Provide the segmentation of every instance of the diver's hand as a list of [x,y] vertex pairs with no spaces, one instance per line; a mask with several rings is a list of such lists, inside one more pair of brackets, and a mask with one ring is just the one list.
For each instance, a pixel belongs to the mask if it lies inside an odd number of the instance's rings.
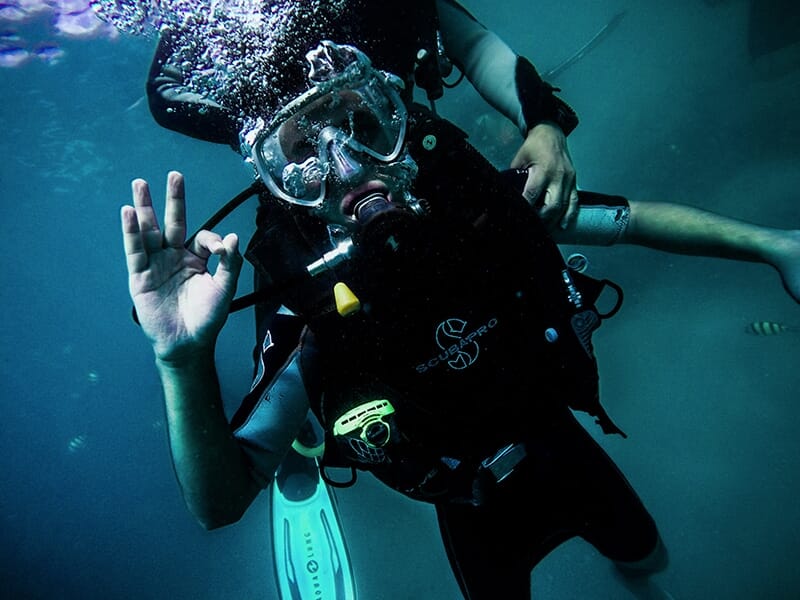
[[530,131],[511,163],[511,168],[528,168],[528,178],[522,195],[536,208],[549,231],[558,226],[565,230],[576,216],[578,208],[578,198],[576,182],[576,173],[568,150],[566,137],[557,125],[545,122],[536,125]]
[[777,268],[785,289],[796,302],[800,305],[800,229],[794,230],[779,230],[774,239],[767,246],[765,261]]
[[[223,238],[209,231],[201,231],[188,249],[184,247],[186,233],[184,179],[179,172],[169,172],[167,184],[164,230],[160,229],[153,207],[147,182],[138,178],[132,182],[133,207],[124,205],[121,210],[122,229],[129,276],[129,289],[143,330],[153,345],[157,358],[165,362],[179,364],[213,348],[218,334],[226,320],[230,303],[235,293],[238,275],[242,265],[242,258],[238,251],[238,237],[232,233]],[[221,258],[213,276],[208,269],[208,261],[212,254]]]

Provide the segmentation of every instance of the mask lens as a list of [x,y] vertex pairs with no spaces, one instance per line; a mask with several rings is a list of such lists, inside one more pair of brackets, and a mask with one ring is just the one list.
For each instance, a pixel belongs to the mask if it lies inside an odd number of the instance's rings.
[[[256,141],[253,157],[256,167],[262,180],[276,196],[290,203],[311,207],[319,205],[324,198],[325,188],[325,178],[324,165],[320,162],[315,149],[308,143],[304,144],[302,138],[298,138],[295,143],[282,146],[277,130]],[[290,157],[284,153],[284,146]]]
[[281,179],[282,181],[282,187],[290,196],[300,199],[312,199],[319,196],[320,191],[324,177],[321,168],[319,160],[316,157],[312,156],[302,163],[292,162],[288,163],[284,168]]
[[374,93],[373,88],[368,88],[356,100],[351,100],[348,112],[348,121],[342,129],[352,136],[353,141],[381,156],[388,156],[393,153],[402,136],[399,125],[403,120],[385,95]]

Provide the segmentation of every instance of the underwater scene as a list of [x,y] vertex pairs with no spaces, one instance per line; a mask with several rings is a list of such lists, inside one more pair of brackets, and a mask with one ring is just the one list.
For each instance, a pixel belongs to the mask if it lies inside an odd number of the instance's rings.
[[[0,578],[3,597],[19,599],[289,599],[279,591],[269,489],[260,493],[238,523],[206,532],[186,509],[171,461],[163,396],[152,349],[134,320],[120,225],[120,207],[131,202],[131,180],[148,180],[159,219],[163,212],[166,174],[175,169],[185,175],[189,233],[253,181],[253,171],[230,146],[187,137],[159,125],[150,113],[145,88],[160,28],[202,14],[247,15],[256,0],[1,0],[0,5],[0,231],[9,251],[0,293],[0,383],[2,475],[0,486]],[[656,522],[669,554],[669,566],[640,589],[623,584],[607,559],[582,538],[572,538],[552,551],[531,573],[534,599],[790,599],[800,597],[800,393],[800,298],[791,296],[774,267],[753,261],[693,256],[620,243],[615,246],[561,245],[564,256],[582,254],[592,276],[613,281],[625,291],[621,310],[594,334],[603,406],[627,436],[607,435],[583,412],[576,416],[624,473]],[[772,228],[800,230],[800,8],[796,2],[743,0],[649,2],[626,0],[462,1],[463,5],[521,55],[528,57],[581,118],[568,143],[579,188],[638,200],[678,202]],[[357,596],[363,600],[455,600],[462,597],[443,546],[433,505],[412,501],[362,472],[354,486],[334,491]],[[445,92],[436,109],[468,133],[472,142],[498,169],[508,168],[521,142],[519,131],[463,81]],[[226,413],[230,417],[250,388],[255,341],[252,309],[231,314],[217,341],[216,358]],[[247,60],[225,65],[225,56],[210,56],[194,84],[209,91],[252,69],[252,85],[270,85]],[[255,200],[250,200],[215,229],[238,234],[243,248],[254,231]],[[800,250],[784,271],[800,292]],[[253,290],[253,268],[245,261],[237,294]],[[259,27],[281,27],[283,1],[276,5]],[[205,35],[249,42],[219,26]],[[321,588],[307,598],[344,598]],[[263,58],[269,47],[248,46]],[[548,489],[529,489],[532,500]]]

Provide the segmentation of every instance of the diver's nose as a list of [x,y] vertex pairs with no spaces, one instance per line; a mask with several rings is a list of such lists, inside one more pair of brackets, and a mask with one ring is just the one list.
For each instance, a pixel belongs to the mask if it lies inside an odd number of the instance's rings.
[[359,176],[362,172],[362,166],[350,153],[344,145],[334,142],[331,148],[332,165],[335,172],[341,181],[349,181]]
[[323,135],[330,140],[328,148],[330,159],[330,166],[340,181],[347,182],[362,175],[363,168],[360,162],[356,159],[348,148],[345,143],[334,137],[333,133],[323,130]]

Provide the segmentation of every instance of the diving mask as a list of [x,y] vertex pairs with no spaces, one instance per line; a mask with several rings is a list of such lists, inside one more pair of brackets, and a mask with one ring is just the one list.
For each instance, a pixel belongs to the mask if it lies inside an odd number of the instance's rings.
[[[282,109],[267,125],[256,132],[251,148],[251,155],[259,176],[276,197],[289,203],[314,209],[320,208],[331,193],[331,187],[338,185],[345,189],[362,184],[371,178],[398,179],[401,187],[416,173],[416,168],[404,149],[408,116],[405,106],[398,93],[401,84],[397,78],[373,68],[368,57],[356,48],[325,42],[305,56],[310,64],[309,79],[314,86]],[[395,163],[404,165],[398,170],[390,168]],[[388,170],[389,176],[380,177],[381,173]]]

